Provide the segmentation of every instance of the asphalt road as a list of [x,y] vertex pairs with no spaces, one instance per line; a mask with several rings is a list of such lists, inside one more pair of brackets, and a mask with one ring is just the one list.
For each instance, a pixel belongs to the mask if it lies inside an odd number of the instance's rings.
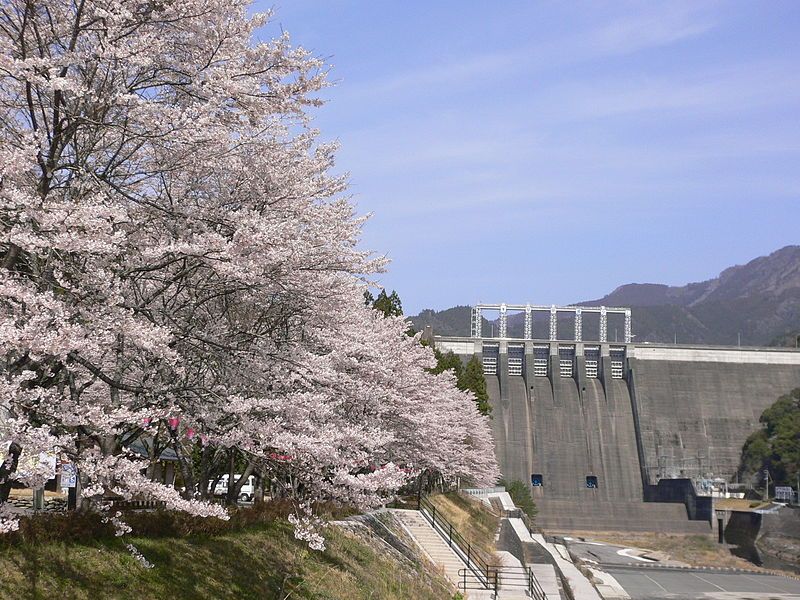
[[730,600],[734,598],[743,600],[749,598],[762,600],[767,599],[795,600],[800,598],[800,581],[780,576],[745,573],[733,573],[663,569],[657,568],[634,568],[606,567],[605,571],[611,574],[630,596],[633,600],[694,599],[701,598]]
[[658,564],[636,556],[636,551],[619,546],[592,542],[586,542],[565,538],[565,542],[573,555],[611,575],[633,600],[693,600],[697,599],[718,600],[800,600],[800,580],[774,575],[728,571],[721,569],[698,569],[676,568]]
[[647,564],[654,562],[637,556],[634,550],[619,546],[595,542],[589,542],[574,540],[570,538],[563,538],[570,551],[576,557],[586,561],[596,563],[603,566],[626,565],[641,563]]

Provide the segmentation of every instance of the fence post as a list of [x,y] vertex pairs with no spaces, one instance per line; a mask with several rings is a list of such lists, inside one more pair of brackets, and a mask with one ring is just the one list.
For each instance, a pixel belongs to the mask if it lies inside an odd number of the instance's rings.
[[531,597],[535,598],[538,596],[534,594],[534,590],[532,576],[532,571],[530,567],[527,568],[528,582],[528,590],[530,593]]
[[467,591],[466,593],[467,587],[467,570],[466,567],[463,571],[463,586],[465,597],[467,593]]

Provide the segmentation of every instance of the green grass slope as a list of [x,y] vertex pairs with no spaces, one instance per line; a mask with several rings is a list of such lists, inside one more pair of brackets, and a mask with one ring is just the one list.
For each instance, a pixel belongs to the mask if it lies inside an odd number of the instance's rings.
[[272,522],[216,535],[193,535],[182,537],[134,537],[129,539],[154,566],[148,569],[130,555],[121,539],[109,539],[92,542],[25,541],[0,548],[0,598],[17,600],[42,598],[87,599],[93,600],[158,598],[171,599],[303,599],[314,600],[403,599],[436,600],[453,597],[447,585],[438,574],[422,566],[400,561],[378,543],[366,543],[365,537],[346,532],[334,526],[326,530],[327,549],[323,552],[312,551],[294,537],[292,527],[282,518]]

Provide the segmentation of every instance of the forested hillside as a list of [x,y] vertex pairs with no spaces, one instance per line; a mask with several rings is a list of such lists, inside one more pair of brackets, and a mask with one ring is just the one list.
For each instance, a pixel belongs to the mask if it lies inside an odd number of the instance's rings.
[[[775,345],[794,346],[800,329],[800,246],[787,246],[767,256],[757,258],[744,265],[730,267],[714,278],[705,281],[678,286],[649,283],[632,283],[621,286],[602,298],[576,303],[589,306],[623,306],[633,308],[633,329],[637,341],[712,344]],[[468,306],[458,306],[441,311],[425,310],[411,320],[418,330],[429,324],[439,335],[470,335],[470,310]],[[509,332],[514,336],[521,332],[522,315],[510,315]],[[487,321],[484,325],[484,332],[491,332],[492,323]],[[505,299],[522,303],[528,299]],[[498,296],[502,298],[502,290],[498,290]]]

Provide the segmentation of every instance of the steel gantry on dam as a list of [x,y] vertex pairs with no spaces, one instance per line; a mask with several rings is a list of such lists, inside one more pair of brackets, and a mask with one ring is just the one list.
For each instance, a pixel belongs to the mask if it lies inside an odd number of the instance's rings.
[[[558,322],[559,314],[574,314],[574,341],[583,341],[583,313],[593,313],[599,315],[599,342],[607,342],[608,332],[608,314],[619,314],[624,316],[624,343],[630,343],[632,339],[632,326],[631,309],[627,308],[611,307],[538,305],[497,304],[487,304],[479,303],[472,308],[471,329],[471,338],[483,338],[482,329],[483,311],[499,311],[499,338],[508,339],[508,311],[525,313],[523,340],[544,339],[554,341],[558,340]],[[534,337],[533,325],[534,317],[536,312],[549,314],[549,335],[545,337]]]

